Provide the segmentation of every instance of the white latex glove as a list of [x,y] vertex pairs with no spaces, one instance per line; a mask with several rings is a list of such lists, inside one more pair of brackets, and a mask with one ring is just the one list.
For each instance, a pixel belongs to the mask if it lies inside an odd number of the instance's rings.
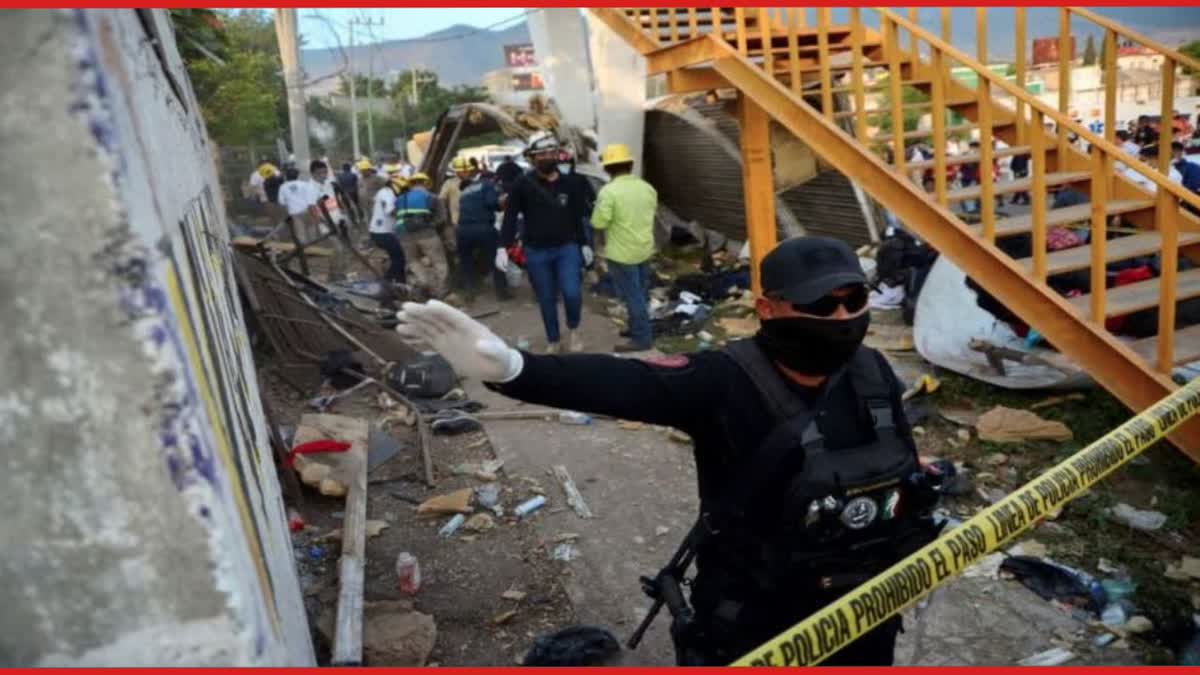
[[400,322],[395,329],[407,342],[425,342],[447,360],[459,376],[477,378],[486,382],[507,382],[516,378],[523,370],[523,358],[520,352],[512,348],[485,326],[454,307],[436,300],[425,303],[405,302],[397,316]]
[[584,263],[584,266],[589,268],[592,266],[594,259],[594,251],[590,246],[584,245],[581,248],[582,255]]
[[509,258],[506,249],[502,248],[497,248],[494,264],[497,270],[501,272],[506,272],[509,264]]

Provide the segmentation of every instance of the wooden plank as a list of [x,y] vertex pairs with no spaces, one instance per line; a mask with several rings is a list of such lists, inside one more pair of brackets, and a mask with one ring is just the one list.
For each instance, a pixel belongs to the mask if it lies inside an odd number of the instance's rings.
[[700,67],[698,68],[681,68],[667,73],[667,84],[669,93],[678,94],[698,92],[706,92],[714,89],[729,88],[731,84],[712,68]]
[[[852,34],[852,58],[851,87],[853,91],[853,110],[855,137],[861,142],[866,142],[867,132],[865,104],[864,77],[863,63],[864,59],[863,48],[863,28],[861,20],[861,10],[855,6],[849,9]],[[835,118],[842,113],[834,113]],[[831,96],[833,90],[831,84],[830,90]],[[794,85],[793,90],[799,89]]]
[[[977,92],[979,99],[977,108],[980,148],[979,179],[979,208],[984,241],[990,244],[995,242],[994,222],[995,218],[995,184],[999,177],[995,175],[993,156],[994,149],[993,145],[992,106],[990,81],[985,78],[979,78]],[[1039,244],[1036,233],[1034,239],[1035,250],[1045,242]],[[979,8],[982,17],[985,8]]]
[[[803,10],[799,8],[788,8],[788,15],[788,52],[787,56],[791,88],[795,91],[800,91],[803,85],[800,71],[797,29],[799,28],[798,18]],[[861,76],[861,54],[856,53],[859,71]],[[856,9],[851,11],[858,13]],[[858,81],[861,82],[861,77]]]
[[[1107,243],[1106,262],[1112,262],[1147,255],[1151,255],[1160,251],[1162,243],[1162,236],[1156,232],[1147,232],[1114,239]],[[1076,270],[1089,268],[1091,261],[1091,245],[1049,253],[1047,257],[1048,274],[1053,275]],[[1179,234],[1180,247],[1200,243],[1200,233]],[[1027,258],[1016,261],[1027,269],[1031,269],[1031,259]]]
[[[903,134],[903,139],[908,140],[927,137],[931,136],[933,133],[932,129],[918,129]],[[960,132],[968,132],[974,129],[974,125],[968,123],[960,125],[946,127],[945,132],[949,134]],[[893,138],[891,133],[877,135],[870,140],[875,143],[891,143]]]
[[744,95],[739,95],[739,107],[740,137],[744,195],[746,204],[746,220],[751,259],[752,288],[755,294],[761,294],[762,290],[759,269],[763,257],[775,247],[777,237],[769,126],[770,118],[760,106]]
[[[1070,79],[1071,53],[1070,10],[1064,7],[1059,9],[1059,27],[1058,44],[1059,66],[1059,85],[1058,112],[1065,117],[1069,117],[1069,108],[1071,89]],[[1067,129],[1061,121],[1057,121],[1056,125],[1058,140],[1058,157],[1065,156],[1068,146]]]
[[[1024,7],[1015,7],[1014,21],[1015,85],[1024,92],[1026,88],[1026,11]],[[1022,98],[1015,96],[1015,117],[1018,122],[1016,132],[1016,144],[1023,145],[1027,143],[1027,133],[1028,127],[1026,123],[1025,104]]]
[[[908,135],[904,132],[902,108],[903,97],[902,77],[900,67],[900,46],[898,40],[898,29],[896,23],[884,16],[883,21],[885,48],[889,65],[888,83],[891,108],[891,120],[892,124],[891,135],[893,158],[893,166],[897,173],[903,173],[906,159],[904,141]],[[884,140],[877,137],[877,141]]]
[[[920,78],[902,81],[902,85],[906,87],[914,87],[923,88],[932,84],[932,80]],[[863,89],[866,91],[875,91],[885,89],[890,87],[890,83],[886,81],[872,84],[864,85]],[[845,86],[843,87],[835,87],[831,89],[834,94],[845,93],[853,93],[854,86]]]
[[[255,250],[261,242],[269,250],[284,253],[291,252],[296,249],[296,245],[290,242],[272,241],[264,241],[247,235],[241,235],[231,239],[230,244],[235,247],[248,250]],[[333,255],[332,249],[316,246],[304,246],[304,252],[305,256],[324,257],[329,257]]]
[[[770,73],[774,73],[775,67],[774,54],[772,49],[766,49],[762,55],[762,62],[764,70]],[[770,21],[767,8],[758,8],[756,16],[758,25],[763,26],[770,26]]]
[[338,415],[322,414],[304,414],[296,432],[296,443],[326,438],[350,443],[352,448],[342,453],[325,453],[337,458],[340,474],[347,480],[347,490],[342,531],[342,554],[339,564],[339,590],[335,624],[335,632],[331,660],[334,666],[354,666],[362,664],[363,612],[363,599],[365,560],[365,531],[367,496],[367,451],[369,428],[365,420]]
[[699,30],[697,9],[694,7],[688,7],[688,38],[699,36]]
[[654,75],[672,71],[684,67],[697,65],[711,60],[713,56],[712,46],[715,42],[707,36],[703,36],[683,41],[645,54],[647,75]]
[[[977,48],[977,58],[980,63],[987,65],[989,61],[988,55],[987,38],[987,8],[982,6],[977,6],[975,11],[976,19],[976,31],[975,36]],[[980,77],[979,82],[981,85],[985,80]]]
[[667,8],[668,14],[669,35],[672,42],[676,42],[679,40],[678,23],[676,8]]
[[951,30],[952,26],[951,19],[951,9],[948,7],[941,7],[940,12],[941,36],[943,41],[947,42],[951,42]]
[[741,7],[734,7],[735,29],[735,34],[737,49],[739,54],[746,56],[748,52],[748,40],[746,24],[745,9]]
[[832,119],[833,112],[832,75],[830,66],[829,35],[830,11],[828,7],[817,7],[818,39],[822,114],[828,119]]
[[1117,51],[1116,33],[1110,29],[1106,29],[1105,33],[1103,50],[1103,61],[1101,65],[1101,73],[1104,80],[1104,138],[1109,142],[1115,144],[1116,120],[1116,105],[1117,101],[1116,86],[1118,79],[1118,74],[1116,57]]
[[[909,32],[909,38],[910,58],[915,62],[920,61],[919,50],[919,40],[916,32]],[[909,7],[907,10],[907,17],[912,24],[919,24],[918,7]]]
[[1092,148],[1093,169],[1090,194],[1091,206],[1090,221],[1091,227],[1090,240],[1092,244],[1092,254],[1090,275],[1091,293],[1090,318],[1097,323],[1102,322],[1105,315],[1106,275],[1107,209],[1109,176],[1111,172],[1111,162],[1101,148],[1097,146]]
[[[1161,277],[1155,278],[1107,290],[1107,302],[1100,320],[1108,317],[1119,316],[1158,306],[1161,302]],[[1176,286],[1177,302],[1200,296],[1200,267],[1178,273]],[[1087,316],[1091,310],[1092,294],[1067,298],[1081,316]]]
[[[1031,153],[1032,173],[1030,178],[1031,214],[1031,230],[1034,234],[1034,239],[1045,241],[1047,206],[1046,175],[1047,160],[1046,145],[1046,135],[1043,128],[1043,113],[1035,108],[1032,112],[1032,149]],[[1046,254],[1043,243],[1042,247],[1033,249],[1032,270],[1033,278],[1036,282],[1044,283],[1047,275]]]
[[[1084,182],[1088,180],[1090,176],[1087,172],[1059,172],[1046,175],[1045,183],[1047,187],[1059,185],[1065,185]],[[993,195],[1030,191],[1033,186],[1033,180],[1028,178],[994,184],[992,191]],[[948,201],[953,202],[981,198],[981,186],[977,185],[952,191],[947,194]]]
[[[1200,360],[1200,325],[1194,325],[1173,331],[1173,340],[1175,344],[1173,360],[1174,365],[1189,363]],[[1133,342],[1130,346],[1134,352],[1151,364],[1155,361],[1158,351],[1158,336],[1154,336]]]
[[[1178,248],[1180,244],[1178,228],[1172,218],[1180,209],[1179,201],[1167,191],[1157,190],[1156,195],[1156,205],[1155,220],[1162,237],[1160,252],[1160,275],[1163,290],[1159,312],[1157,367],[1160,372],[1170,374],[1173,364],[1173,357],[1176,311],[1175,295],[1178,265]],[[1158,169],[1163,176],[1168,175],[1172,158],[1171,143],[1173,136],[1173,127],[1175,76],[1175,63],[1169,58],[1162,63],[1160,135],[1158,147]]]
[[[932,108],[933,140],[935,157],[932,161],[934,174],[934,195],[938,204],[944,206],[948,204],[947,199],[946,152],[947,136],[946,129],[945,72],[942,51],[931,46],[931,69],[933,74],[932,97]],[[916,168],[914,163],[909,170]]]
[[[1074,226],[1081,227],[1087,224],[1092,213],[1092,202],[1073,206],[1045,211],[1044,223],[1047,228],[1057,226]],[[997,238],[1029,233],[1033,230],[1033,212],[1017,216],[1001,219],[996,222],[996,234]],[[1110,216],[1153,208],[1154,202],[1150,200],[1117,200],[1104,203],[1104,212]],[[971,225],[972,230],[979,234],[981,228],[977,225]]]

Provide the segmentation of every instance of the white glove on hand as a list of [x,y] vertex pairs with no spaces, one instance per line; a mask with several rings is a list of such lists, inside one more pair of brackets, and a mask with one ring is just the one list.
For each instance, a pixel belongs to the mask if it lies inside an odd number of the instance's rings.
[[502,248],[497,248],[494,264],[497,270],[501,272],[506,272],[509,264],[509,258],[506,249]]
[[425,342],[445,358],[457,374],[463,377],[474,377],[486,382],[507,382],[516,378],[523,370],[523,358],[520,352],[510,347],[485,326],[454,307],[437,300],[432,300],[424,304],[405,302],[397,316],[399,322],[395,330],[408,342]]
[[592,266],[594,259],[594,251],[590,246],[584,245],[581,248],[582,255],[585,267],[589,268]]

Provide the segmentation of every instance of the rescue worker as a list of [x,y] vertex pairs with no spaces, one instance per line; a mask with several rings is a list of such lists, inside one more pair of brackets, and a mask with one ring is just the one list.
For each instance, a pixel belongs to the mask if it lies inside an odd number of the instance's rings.
[[[723,349],[640,360],[604,355],[536,355],[513,349],[486,327],[445,303],[405,303],[396,329],[406,341],[426,343],[443,355],[460,376],[478,378],[500,393],[527,402],[674,427],[692,436],[697,467],[701,515],[688,538],[696,551],[697,573],[689,585],[694,617],[672,631],[681,665],[727,665],[932,540],[936,533],[931,514],[938,494],[920,470],[916,448],[901,402],[903,387],[882,355],[861,345],[869,324],[867,280],[853,251],[840,240],[813,236],[785,240],[760,264],[763,295],[755,300],[762,328],[754,338],[732,342]],[[890,665],[900,620],[894,616],[833,655],[827,665]]]
[[498,233],[495,227],[495,215],[500,208],[498,191],[493,183],[483,178],[478,170],[473,168],[461,158],[457,158],[454,165],[460,190],[456,222],[457,249],[460,284],[469,299],[474,293],[476,270],[476,255],[481,255],[487,260],[487,266],[492,272],[494,287],[499,300],[512,298],[505,274],[491,265],[498,241]]
[[279,169],[268,158],[264,157],[260,159],[256,168],[251,174],[248,180],[251,196],[257,203],[266,203],[273,200],[268,199],[264,186],[265,181],[273,176],[280,174]]
[[457,250],[457,233],[456,229],[459,222],[459,203],[462,185],[464,178],[472,173],[471,164],[463,156],[457,156],[451,162],[452,177],[447,178],[443,183],[438,195],[441,202],[446,208],[448,217],[441,233],[442,240],[448,254],[452,256]]
[[523,216],[523,228],[520,235],[526,258],[526,270],[538,302],[545,329],[548,354],[560,351],[560,330],[558,318],[558,296],[562,296],[568,332],[568,348],[575,352],[582,351],[583,344],[577,330],[581,320],[582,296],[582,267],[592,265],[593,252],[587,241],[585,227],[588,211],[588,192],[582,186],[586,181],[560,175],[558,165],[560,146],[558,139],[548,132],[532,137],[526,153],[534,165],[535,170],[515,180],[507,197],[499,246],[495,255],[495,266],[504,273],[509,265],[507,249],[516,243],[518,236],[518,218]]
[[281,186],[278,194],[279,204],[286,210],[287,218],[292,221],[297,235],[303,243],[310,243],[319,236],[320,230],[318,226],[315,206],[319,193],[310,180],[301,180],[299,170],[294,167],[288,167],[284,173],[286,180]]
[[[407,179],[407,189],[397,195],[395,203],[395,227],[405,254],[409,284],[423,288],[429,297],[440,298],[447,294],[448,269],[445,250],[439,235],[439,228],[445,218],[444,205],[429,191],[430,179],[426,174],[418,172]],[[403,177],[403,166],[399,173]]]
[[391,282],[405,284],[407,279],[405,254],[395,230],[395,206],[396,198],[406,187],[405,182],[397,173],[377,190],[373,201],[372,216],[368,226],[370,238],[373,244],[386,252],[389,258],[389,267],[385,274],[385,279]]
[[516,162],[513,156],[507,154],[495,171],[495,175],[500,184],[501,191],[506,193],[510,190],[512,185],[520,178],[523,173],[520,167]]
[[336,176],[336,182],[344,195],[349,209],[353,211],[355,221],[360,224],[365,220],[358,198],[359,192],[359,176],[353,171],[353,167],[348,161],[342,164],[341,170]]
[[629,342],[615,347],[616,352],[644,351],[651,348],[653,344],[648,306],[650,273],[648,260],[654,255],[654,218],[657,206],[657,192],[647,182],[632,174],[634,161],[628,147],[622,144],[612,144],[601,152],[601,164],[612,180],[600,190],[591,218],[591,226],[606,233],[604,256],[616,290],[626,306],[629,318]]
[[[325,240],[332,249],[333,254],[329,261],[329,272],[331,280],[343,278],[348,263],[346,245],[349,240],[348,221],[338,196],[340,188],[330,175],[330,169],[324,160],[312,160],[310,164],[310,177],[311,193],[317,208],[315,215],[318,225],[318,231],[323,235],[329,233],[328,226],[330,222],[337,231]],[[325,207],[322,213],[321,206]]]
[[355,169],[358,173],[358,197],[361,208],[366,212],[372,212],[376,195],[389,181],[389,177],[387,173],[380,171],[368,160],[364,158],[355,163]]

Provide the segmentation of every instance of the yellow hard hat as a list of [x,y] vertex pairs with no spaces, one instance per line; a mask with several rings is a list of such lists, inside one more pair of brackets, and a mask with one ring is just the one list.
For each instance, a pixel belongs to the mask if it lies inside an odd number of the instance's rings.
[[372,163],[368,160],[364,158],[359,160],[356,164],[356,168],[360,171],[366,171],[372,169],[373,167]]
[[407,189],[408,185],[408,181],[401,176],[397,175],[390,176],[390,183],[397,192]]
[[409,182],[412,183],[420,182],[429,183],[431,182],[429,176],[422,172],[418,172],[409,177]]
[[268,178],[274,174],[278,173],[278,169],[271,163],[265,163],[258,167],[257,171],[260,176],[264,178]]
[[615,164],[628,163],[633,162],[633,158],[629,149],[625,144],[609,144],[604,148],[601,154],[601,162],[602,166],[607,166]]
[[456,172],[466,172],[471,170],[470,161],[465,157],[459,156],[452,159],[451,166],[452,170]]
[[396,164],[385,164],[381,167],[384,174],[390,175],[399,173],[401,169],[400,165]]

